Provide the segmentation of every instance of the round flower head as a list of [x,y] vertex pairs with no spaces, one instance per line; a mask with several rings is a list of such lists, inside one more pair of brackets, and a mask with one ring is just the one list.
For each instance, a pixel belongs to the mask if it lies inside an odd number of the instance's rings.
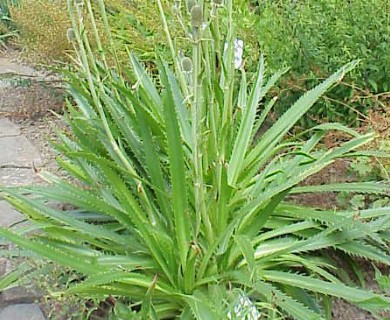
[[188,13],[191,13],[192,8],[197,4],[196,0],[188,0],[186,1],[187,9]]
[[194,28],[199,28],[202,26],[203,20],[203,15],[202,8],[198,5],[196,5],[192,7],[191,12],[191,26]]
[[182,68],[184,72],[191,72],[193,67],[192,64],[192,60],[190,58],[186,57],[184,57],[181,61]]
[[67,34],[67,38],[69,42],[73,42],[76,41],[76,34],[73,28],[68,28],[66,34]]
[[176,4],[176,3],[172,5],[171,9],[173,13],[178,13],[179,11],[179,9],[177,5]]

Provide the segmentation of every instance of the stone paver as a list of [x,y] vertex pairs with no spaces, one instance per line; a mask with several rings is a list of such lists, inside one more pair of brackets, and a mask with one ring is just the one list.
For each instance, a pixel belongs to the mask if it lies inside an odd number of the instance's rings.
[[[42,161],[39,153],[26,137],[21,134],[19,128],[7,119],[0,119],[0,185],[13,186],[31,184],[35,182],[37,178],[33,168],[41,165]],[[39,293],[22,287],[16,287],[3,291],[0,295],[0,320],[44,320],[44,317],[38,305],[32,303],[40,297]],[[24,216],[12,208],[9,204],[4,201],[0,200],[0,225],[4,227],[11,227],[19,222],[25,220]],[[12,267],[10,262],[3,258],[0,262],[1,276],[11,271]],[[5,245],[1,250],[5,250],[9,246]]]
[[1,120],[0,118],[0,138],[7,137],[17,136],[21,134],[21,133],[18,127],[14,125],[11,121],[6,118],[2,118]]
[[35,70],[27,66],[23,66],[9,61],[8,59],[4,58],[0,58],[0,74],[14,74],[24,76],[33,76],[35,72]]
[[39,153],[29,140],[21,134],[19,129],[17,126],[7,119],[0,119],[0,185],[10,186],[31,184],[37,181],[37,176],[34,171],[34,167],[38,167],[43,164]]
[[41,159],[39,153],[29,141],[26,137],[22,136],[7,136],[0,139],[0,168],[15,167],[24,167],[31,168],[33,163],[37,166],[41,165]]
[[33,303],[39,299],[42,295],[40,293],[33,289],[29,290],[23,287],[15,287],[7,290],[3,292],[0,296],[0,309],[3,309],[11,305],[20,304],[28,304]]
[[[28,313],[40,315],[34,311],[37,307],[32,303],[40,298],[41,294],[33,289],[28,289],[23,287],[17,286],[1,292],[0,297],[0,320],[5,319],[9,320],[14,319],[35,319],[31,317],[27,317]],[[0,201],[0,226],[5,227],[11,227],[20,222],[24,222],[26,217],[14,209],[5,201]],[[0,277],[1,277],[14,269],[13,263],[9,260],[2,258],[0,261]],[[12,306],[20,304],[26,309],[33,309],[28,312],[23,309],[21,313],[12,307]],[[3,251],[13,246],[9,244],[1,246]],[[38,317],[36,319],[43,319],[44,318],[36,316]],[[40,311],[39,306],[38,309]]]
[[[22,135],[18,126],[2,116],[15,117],[22,116],[33,117],[40,114],[46,114],[48,109],[61,110],[63,102],[63,90],[61,85],[57,87],[57,82],[61,80],[55,75],[51,76],[44,72],[39,72],[27,66],[23,66],[0,57],[0,186],[15,186],[32,184],[41,182],[34,169],[42,166],[42,160],[38,151],[26,137]],[[40,298],[39,293],[22,287],[14,287],[0,293],[0,320],[46,320],[38,304],[33,302]],[[25,220],[24,216],[16,211],[6,202],[0,198],[0,227],[11,227],[20,222]],[[12,270],[19,260],[12,260],[1,256],[0,261],[0,277]],[[0,244],[0,250],[11,250],[12,245],[3,240]]]
[[9,306],[0,311],[0,320],[45,320],[43,314],[38,305],[32,304],[17,304],[15,305]]
[[9,227],[15,224],[24,220],[26,220],[25,219],[24,215],[23,215],[11,207],[8,203],[4,201],[0,201],[0,226],[7,227]]
[[31,184],[39,181],[39,177],[36,174],[32,168],[28,169],[24,168],[3,168],[1,169],[0,170],[0,185],[8,186],[12,186],[29,185]]

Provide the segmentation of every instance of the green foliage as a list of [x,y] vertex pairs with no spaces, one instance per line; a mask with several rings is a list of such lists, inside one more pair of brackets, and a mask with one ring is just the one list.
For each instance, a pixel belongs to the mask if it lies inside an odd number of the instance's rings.
[[[159,19],[158,7],[155,1],[147,1],[137,0],[133,1],[113,0],[107,2],[107,12],[115,47],[121,59],[127,60],[127,53],[124,49],[126,45],[130,50],[135,52],[141,61],[146,61],[150,64],[154,64],[156,53],[160,54],[166,59],[170,59],[165,39],[164,31],[160,23],[156,23]],[[164,0],[163,3],[174,38],[176,42],[182,44],[185,36],[181,30],[180,25],[176,19],[173,19],[174,14],[171,9],[171,2]]]
[[[156,23],[159,19],[158,7],[156,1],[151,1],[135,0],[131,1],[121,0],[106,0],[108,17],[113,38],[113,43],[121,60],[127,61],[127,52],[124,50],[125,46],[131,51],[136,53],[138,58],[145,63],[149,70],[156,70],[155,60],[156,54],[162,57],[168,62],[172,62],[170,52],[165,39],[164,29],[160,23]],[[257,63],[259,56],[259,50],[256,35],[245,31],[255,28],[254,23],[247,0],[236,0],[233,9],[233,16],[237,27],[236,29],[237,37],[244,40],[246,45],[245,50],[246,63],[254,68]],[[172,38],[176,46],[180,48],[183,53],[191,55],[192,49],[191,45],[187,42],[187,35],[180,22],[182,13],[179,13],[175,8],[174,1],[164,0],[162,2]]]
[[[6,30],[18,35],[14,42],[23,51],[25,59],[35,63],[43,63],[53,65],[59,62],[69,62],[73,53],[73,48],[66,35],[66,30],[70,27],[70,22],[66,7],[67,7],[66,0],[7,0],[3,6],[0,0],[0,10],[5,9],[7,22]],[[126,34],[118,32],[117,42],[124,48],[124,44],[128,44],[124,39],[134,38],[138,44],[142,43],[145,39],[135,37],[136,29],[128,20],[124,19],[131,10],[131,8],[137,8],[136,14],[139,14],[138,4],[144,3],[138,0],[139,3],[120,0],[107,0],[106,2],[109,7],[109,12],[108,17],[113,26],[114,30],[121,30],[121,26],[127,25]],[[149,52],[152,52],[153,48],[150,41],[146,41],[149,45]],[[101,30],[101,21],[97,19],[97,28]],[[152,10],[145,12],[145,18],[149,15]],[[93,38],[91,42],[92,49],[95,49]],[[154,10],[154,18],[156,18],[156,10]],[[92,27],[88,25],[88,30]],[[123,49],[123,53],[127,52]]]
[[7,39],[15,35],[11,21],[10,14],[9,6],[12,5],[16,5],[18,2],[18,0],[0,0],[0,44],[5,45]]
[[[385,167],[378,158],[366,157],[356,158],[350,164],[349,169],[349,173],[356,181],[378,181],[385,180],[390,181],[389,176],[390,172],[389,168]],[[390,195],[378,194],[367,194],[361,193],[353,194],[350,192],[342,192],[338,196],[338,203],[344,207],[349,206],[356,210],[372,208],[378,208],[390,206]]]
[[25,58],[31,62],[48,63],[53,64],[57,63],[61,60],[65,60],[66,53],[69,53],[72,47],[67,40],[65,32],[69,25],[69,20],[66,8],[66,0],[60,0],[56,1],[50,0],[39,1],[33,0],[18,0],[8,7],[12,24],[18,36],[13,42],[21,48]]
[[388,275],[383,275],[379,269],[375,268],[375,277],[381,289],[385,292],[390,292],[390,276]]
[[269,68],[272,72],[283,66],[292,66],[288,80],[280,88],[281,102],[278,106],[279,112],[285,111],[287,105],[314,84],[336,70],[338,66],[354,59],[361,59],[360,65],[352,72],[348,76],[341,85],[331,91],[318,102],[317,106],[300,123],[304,126],[323,121],[341,121],[346,124],[357,124],[369,110],[377,105],[377,99],[385,101],[386,96],[376,94],[390,91],[390,48],[388,44],[390,37],[390,6],[387,0],[368,0],[346,1],[330,0],[308,1],[293,1],[280,0],[276,1],[257,1],[255,10],[258,15],[250,18],[254,21],[261,50],[266,54]]
[[[328,296],[340,297],[375,314],[390,307],[390,300],[382,295],[344,284],[338,277],[332,260],[321,254],[323,249],[330,248],[390,266],[386,235],[390,227],[387,209],[322,211],[289,203],[285,197],[291,193],[325,192],[329,190],[386,194],[390,187],[383,182],[312,186],[312,190],[299,184],[342,156],[353,156],[353,151],[373,139],[373,134],[361,134],[336,123],[314,127],[310,139],[287,139],[286,135],[325,92],[339,82],[357,63],[349,63],[313,89],[304,94],[268,130],[260,130],[274,102],[264,99],[285,69],[270,77],[265,76],[265,62],[261,56],[253,79],[246,76],[244,68],[234,69],[234,52],[235,26],[232,17],[232,1],[228,1],[226,7],[200,2],[206,24],[201,26],[187,13],[183,2],[178,8],[191,50],[192,71],[182,69],[181,59],[171,37],[161,1],[157,1],[161,17],[161,27],[167,35],[167,47],[171,54],[172,68],[162,59],[158,59],[158,78],[152,77],[133,53],[127,55],[130,66],[120,63],[114,46],[111,58],[104,51],[92,15],[91,1],[84,0],[84,8],[68,0],[79,64],[77,72],[68,74],[69,87],[77,106],[70,105],[66,119],[69,131],[59,132],[59,142],[55,145],[59,153],[58,163],[69,176],[65,179],[41,172],[49,186],[2,188],[2,196],[34,223],[32,228],[15,230],[0,229],[0,235],[41,256],[78,272],[82,277],[57,294],[76,294],[84,297],[105,300],[107,296],[119,297],[130,304],[115,305],[113,319],[222,319],[265,318],[324,319],[328,313]],[[352,135],[350,140],[330,150],[320,150],[318,146],[328,130],[342,130]],[[90,13],[92,35],[99,51],[93,55],[85,31],[83,9]],[[97,2],[109,44],[114,42],[102,0]],[[69,204],[72,209],[60,211],[47,205],[47,200]],[[30,233],[35,227],[42,232]]]

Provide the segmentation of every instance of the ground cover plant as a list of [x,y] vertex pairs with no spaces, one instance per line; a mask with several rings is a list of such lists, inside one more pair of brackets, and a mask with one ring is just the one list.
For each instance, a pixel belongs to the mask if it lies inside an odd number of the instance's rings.
[[[33,63],[56,64],[54,63],[69,61],[69,54],[72,55],[72,47],[67,40],[66,31],[69,24],[69,19],[66,8],[66,0],[38,0],[4,0],[4,4],[0,8],[4,8],[7,23],[4,28],[8,35],[17,35],[12,42],[15,46],[23,51],[23,58]],[[158,51],[166,60],[170,62],[170,54],[165,40],[164,31],[161,25],[154,22],[160,18],[154,2],[138,0],[131,1],[120,0],[105,0],[107,16],[112,34],[113,41],[111,45],[116,48],[119,60],[127,60],[126,46],[135,52],[140,60],[147,62],[149,70],[155,68],[154,60],[155,52]],[[163,0],[162,4],[167,17],[168,24],[172,32],[172,36],[183,51],[190,51],[191,47],[185,40],[185,35],[180,27],[180,22],[174,18],[176,13],[169,0]],[[256,40],[253,34],[244,32],[254,24],[250,19],[240,19],[239,37],[252,46],[255,46]],[[240,17],[246,16],[249,8],[246,0],[239,0],[234,15]],[[251,64],[259,58],[256,51],[252,50],[253,59],[246,61]],[[97,17],[97,28],[101,30],[101,20]],[[103,45],[107,44],[103,36]]]
[[66,54],[71,48],[66,38],[66,29],[69,22],[65,1],[19,0],[9,5],[10,18],[14,28],[18,35],[13,41],[24,51],[23,56],[36,63],[57,63],[66,57]]
[[[70,22],[66,7],[66,0],[12,0],[6,0],[0,8],[0,12],[4,12],[8,23],[3,26],[9,35],[11,30],[13,35],[18,35],[12,41],[14,45],[22,50],[23,57],[33,63],[54,64],[60,62],[69,62],[69,56],[73,54],[71,45],[67,39],[66,32]],[[136,51],[140,59],[152,62],[153,52],[158,49],[163,53],[167,52],[164,40],[164,31],[159,24],[153,23],[159,18],[153,2],[138,0],[134,1],[116,0],[106,0],[107,14],[114,41],[111,43],[116,47],[119,58],[128,59],[125,49],[125,45]],[[179,25],[176,20],[171,20],[172,30]],[[164,1],[164,6],[170,14],[169,1]],[[101,20],[97,19],[97,28],[102,29]],[[93,3],[93,11],[97,9]],[[92,40],[91,47],[95,48]],[[105,43],[104,37],[101,42]]]
[[[33,225],[9,230],[0,228],[0,235],[39,256],[70,268],[76,275],[66,289],[54,295],[73,294],[104,301],[110,296],[118,300],[113,309],[112,319],[284,319],[331,319],[331,297],[340,297],[376,315],[390,307],[390,298],[346,283],[336,266],[323,250],[330,249],[385,265],[390,265],[388,250],[390,220],[388,207],[357,210],[329,211],[297,205],[287,201],[287,195],[313,192],[340,191],[381,194],[387,194],[390,188],[384,181],[303,186],[299,183],[342,157],[366,156],[379,153],[358,150],[374,138],[372,134],[361,134],[338,123],[321,124],[310,129],[308,134],[291,138],[286,135],[325,92],[343,79],[355,67],[356,62],[349,63],[300,98],[267,130],[262,126],[277,99],[264,99],[286,69],[267,76],[264,59],[260,57],[254,77],[248,77],[238,54],[232,1],[174,1],[192,56],[181,55],[171,37],[161,1],[156,1],[171,57],[172,65],[157,57],[158,77],[150,75],[134,54],[129,51],[128,64],[121,63],[114,52],[109,58],[101,43],[90,1],[68,0],[72,27],[66,33],[77,53],[77,70],[67,74],[70,92],[77,106],[70,104],[66,118],[70,131],[59,132],[58,163],[70,177],[62,178],[40,172],[49,185],[18,188],[1,188],[1,196],[26,215]],[[338,130],[349,134],[351,139],[331,149],[316,148],[330,130]],[[103,0],[98,0],[98,6],[108,42],[113,42]],[[62,202],[69,209],[57,210],[49,203]],[[89,14],[90,28],[85,29],[84,11]],[[91,52],[90,37],[99,49],[96,53]]]
[[361,59],[360,65],[344,79],[342,84],[325,95],[310,113],[311,118],[301,119],[301,125],[312,125],[325,118],[331,121],[341,121],[346,124],[355,125],[364,122],[369,110],[383,111],[381,103],[388,103],[390,87],[389,69],[390,63],[390,50],[388,44],[390,37],[390,6],[387,0],[368,0],[346,1],[329,0],[309,1],[252,1],[253,10],[257,13],[253,16],[247,13],[246,18],[252,20],[253,28],[256,32],[261,50],[267,55],[268,67],[274,71],[285,65],[292,67],[284,85],[280,86],[283,102],[278,107],[281,113],[285,111],[287,105],[314,84],[336,70],[339,65],[354,59]]
[[7,41],[7,39],[15,35],[15,31],[13,29],[10,17],[9,6],[17,3],[17,0],[1,0],[0,3],[0,44],[5,45]]

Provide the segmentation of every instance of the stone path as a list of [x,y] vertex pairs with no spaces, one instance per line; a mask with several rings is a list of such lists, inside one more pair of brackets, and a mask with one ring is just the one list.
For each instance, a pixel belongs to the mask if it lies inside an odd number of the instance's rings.
[[[41,182],[34,170],[45,165],[41,159],[47,160],[44,154],[41,155],[36,146],[22,132],[21,128],[26,132],[24,127],[19,127],[9,119],[20,121],[24,119],[35,120],[47,114],[49,109],[60,112],[64,103],[64,91],[60,77],[44,70],[38,71],[28,66],[24,66],[4,57],[0,57],[0,186],[12,186],[29,185]],[[15,287],[0,293],[0,320],[44,320],[45,318],[37,302],[40,297],[37,292],[21,287]],[[0,226],[5,227],[16,226],[25,220],[23,215],[15,210],[6,202],[0,199]],[[0,278],[12,270],[17,261],[11,261],[0,257]],[[14,245],[1,242],[0,250],[9,250]],[[33,137],[29,137],[36,143]]]
[[[39,153],[26,137],[22,135],[18,127],[9,120],[5,118],[0,118],[0,185],[15,186],[36,183],[37,179],[34,169],[40,166],[42,162]],[[0,293],[0,320],[45,320],[44,316],[38,304],[34,302],[39,298],[39,294],[20,287],[16,287]],[[12,208],[4,201],[0,201],[0,225],[6,227],[10,227],[24,220],[23,216]],[[12,261],[0,260],[0,276],[6,274],[13,268]]]
[[32,76],[35,74],[35,70],[30,67],[26,66],[22,66],[16,63],[9,61],[9,59],[5,58],[0,58],[0,73],[1,75],[6,74],[16,75],[15,74],[22,76]]

